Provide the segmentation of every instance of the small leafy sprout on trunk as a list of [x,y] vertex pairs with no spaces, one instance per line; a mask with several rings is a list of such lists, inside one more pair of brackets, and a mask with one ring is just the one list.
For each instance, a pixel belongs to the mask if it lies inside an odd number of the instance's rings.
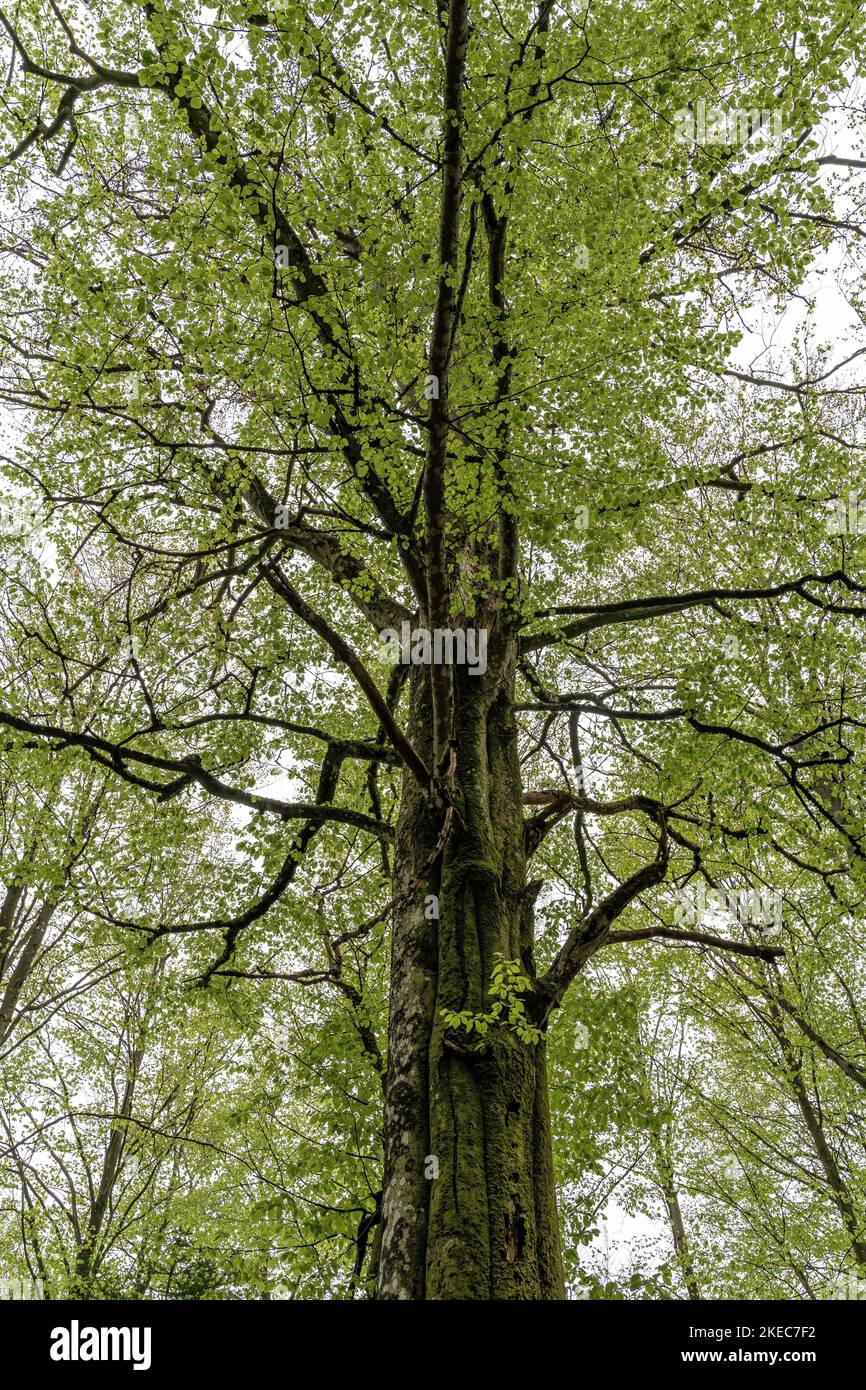
[[473,1013],[469,1010],[457,1011],[441,1009],[440,1014],[447,1027],[457,1032],[479,1034],[479,1040],[471,1048],[475,1051],[482,1050],[484,1038],[492,1025],[497,1025],[516,1034],[524,1042],[533,1046],[541,1040],[542,1032],[529,1023],[521,996],[531,990],[531,982],[518,962],[497,954],[488,994],[494,1002],[487,1013]]

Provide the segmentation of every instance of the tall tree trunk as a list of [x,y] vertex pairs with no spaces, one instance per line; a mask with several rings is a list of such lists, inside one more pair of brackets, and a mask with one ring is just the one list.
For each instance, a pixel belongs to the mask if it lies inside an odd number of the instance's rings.
[[[90,1205],[83,1237],[76,1253],[75,1267],[76,1277],[74,1297],[90,1299],[101,1260],[99,1238],[109,1208],[120,1171],[127,1140],[126,1125],[114,1123],[111,1128],[104,1153],[98,1189]],[[144,1057],[144,1047],[142,1043],[133,1054],[116,1120],[124,1123],[131,1116],[135,1090]]]
[[[667,1210],[676,1260],[690,1301],[703,1301],[694,1266],[680,1204],[673,1159],[673,1145],[670,1127],[659,1123],[659,1127],[649,1126],[649,1140],[653,1153],[659,1182]],[[647,1089],[649,1094],[649,1077],[645,1072]]]
[[663,1192],[669,1218],[675,1253],[690,1301],[702,1301],[702,1299],[692,1260],[676,1187],[671,1182],[664,1185]]
[[822,1120],[808,1093],[802,1065],[802,1055],[792,1044],[786,1033],[783,1020],[775,999],[771,997],[769,1004],[774,1030],[781,1049],[790,1086],[825,1176],[831,1199],[839,1214],[843,1225],[850,1239],[850,1251],[860,1269],[866,1271],[866,1226],[827,1140]]
[[7,887],[0,909],[0,981],[3,978],[10,955],[15,933],[15,924],[22,898],[26,890],[23,885],[12,885]]
[[[481,677],[457,669],[455,814],[442,853],[435,855],[443,814],[432,811],[417,783],[406,777],[395,850],[395,889],[408,895],[395,912],[385,1116],[385,1174],[378,1296],[385,1299],[535,1299],[564,1297],[553,1169],[544,1044],[527,1044],[506,1027],[491,1026],[478,1051],[444,1027],[440,1009],[489,1011],[488,989],[497,954],[520,963],[533,975],[531,890],[527,893],[521,786],[512,696],[513,660]],[[410,731],[414,746],[432,760],[429,682],[413,671]]]
[[4,1044],[15,1023],[15,1012],[20,996],[29,976],[57,906],[54,902],[47,900],[42,902],[34,920],[28,931],[5,989],[0,994],[0,1045]]
[[[74,1298],[91,1299],[104,1253],[101,1237],[106,1218],[110,1216],[115,1190],[126,1157],[128,1134],[127,1120],[132,1116],[137,1087],[140,1080],[145,1057],[153,1005],[153,1000],[146,1003],[142,1019],[137,1024],[134,1012],[130,1012],[128,1038],[130,1049],[122,1097],[109,1130],[108,1140],[104,1151],[99,1184],[90,1204],[84,1230],[76,1253]],[[164,953],[156,958],[150,973],[153,980],[163,976],[167,957]]]

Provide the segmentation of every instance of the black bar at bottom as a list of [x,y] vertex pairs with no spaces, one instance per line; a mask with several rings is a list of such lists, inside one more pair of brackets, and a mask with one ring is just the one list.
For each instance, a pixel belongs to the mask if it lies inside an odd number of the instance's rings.
[[[584,1376],[588,1373],[667,1375],[674,1370],[699,1379],[712,1366],[736,1373],[741,1368],[761,1367],[770,1381],[793,1370],[816,1372],[822,1378],[859,1363],[866,1320],[863,1302],[570,1302],[514,1306],[503,1304],[406,1304],[358,1302],[100,1302],[4,1301],[0,1303],[0,1361],[6,1386],[25,1370],[50,1384],[103,1379],[174,1379],[176,1375],[270,1377],[277,1371],[282,1381],[340,1371],[390,1376],[387,1366],[413,1378],[465,1376],[465,1350],[489,1370],[505,1355],[540,1356],[534,1377]],[[557,1371],[549,1357],[565,1361]]]

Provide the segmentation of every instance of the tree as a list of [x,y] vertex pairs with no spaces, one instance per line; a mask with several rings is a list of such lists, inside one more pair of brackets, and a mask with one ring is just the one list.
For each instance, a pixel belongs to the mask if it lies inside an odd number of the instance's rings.
[[[547,1074],[547,1036],[576,979],[602,948],[642,952],[646,939],[766,966],[766,1003],[792,1086],[803,1048],[776,1005],[770,965],[786,951],[764,930],[807,882],[838,932],[863,880],[862,683],[852,671],[863,616],[862,545],[851,507],[862,466],[861,346],[834,354],[807,321],[786,360],[735,365],[750,309],[809,299],[809,269],[834,244],[857,257],[859,159],[823,153],[822,134],[863,54],[863,16],[853,0],[798,5],[662,6],[475,5],[454,0],[438,11],[233,0],[214,13],[182,0],[77,10],[24,3],[1,18],[18,87],[1,109],[5,164],[3,394],[16,435],[3,467],[17,508],[40,502],[52,550],[42,571],[19,524],[7,560],[11,662],[0,710],[11,756],[35,759],[46,779],[94,764],[151,821],[146,846],[169,874],[175,829],[232,809],[240,835],[203,910],[185,919],[156,893],[102,912],[105,922],[159,950],[167,938],[188,942],[201,987],[270,980],[334,990],[384,1091],[382,1187],[358,1228],[355,1288],[369,1265],[381,1299],[528,1299],[564,1297]],[[369,981],[383,922],[390,924],[387,1042],[380,1038]],[[847,1229],[857,1263],[863,1248],[853,1205]]]

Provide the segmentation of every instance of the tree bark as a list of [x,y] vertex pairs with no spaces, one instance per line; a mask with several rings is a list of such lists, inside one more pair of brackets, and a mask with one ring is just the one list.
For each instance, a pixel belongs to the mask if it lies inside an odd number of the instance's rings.
[[687,1292],[690,1301],[702,1301],[692,1260],[676,1187],[671,1183],[666,1183],[663,1189],[663,1193],[668,1213],[675,1253]]
[[57,905],[49,899],[41,903],[33,923],[28,931],[7,984],[0,997],[0,1045],[5,1043],[15,1024],[15,1012],[21,993],[33,967],[34,962],[43,942]]
[[[507,1027],[493,1025],[476,1051],[471,1038],[459,1039],[443,1024],[440,1009],[489,1011],[488,989],[497,955],[519,962],[533,979],[531,890],[527,892],[521,785],[512,692],[514,658],[508,655],[482,677],[455,670],[456,695],[454,817],[442,852],[428,865],[443,823],[413,778],[406,775],[395,849],[396,893],[416,885],[395,913],[385,1113],[385,1168],[378,1296],[383,1299],[564,1299],[552,1151],[544,1043],[526,1043]],[[425,757],[432,755],[430,683],[413,672],[410,737]]]
[[[692,1257],[681,1208],[673,1160],[673,1146],[670,1126],[659,1124],[658,1128],[651,1126],[649,1130],[649,1139],[655,1162],[658,1178],[668,1215],[676,1260],[690,1301],[703,1301]],[[649,1077],[645,1071],[647,1088],[649,1089]]]
[[837,1210],[850,1241],[850,1251],[860,1269],[866,1271],[866,1226],[827,1140],[822,1119],[809,1095],[803,1073],[802,1056],[789,1039],[775,999],[771,998],[769,1002],[775,1033],[780,1046],[791,1089],[821,1165],[833,1204]]

